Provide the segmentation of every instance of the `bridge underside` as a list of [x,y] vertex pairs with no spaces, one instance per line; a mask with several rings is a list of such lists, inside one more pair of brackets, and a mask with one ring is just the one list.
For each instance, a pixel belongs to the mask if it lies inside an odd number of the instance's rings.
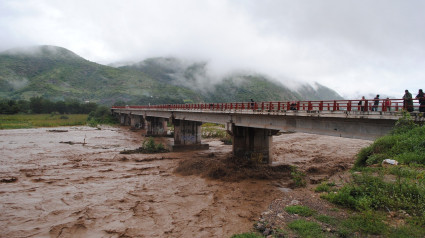
[[171,121],[174,126],[174,144],[172,150],[177,151],[199,149],[208,149],[208,145],[201,142],[201,125],[205,122],[209,122],[227,125],[228,129],[232,135],[233,153],[236,157],[241,157],[261,163],[271,163],[272,159],[271,154],[272,136],[279,131],[293,131],[342,137],[365,139],[371,140],[386,134],[391,130],[395,123],[395,118],[383,117],[381,113],[359,114],[355,113],[351,114],[331,114],[324,116],[319,113],[289,113],[284,115],[270,114],[258,114],[252,113],[244,114],[193,112],[146,110],[124,110],[113,111],[114,114],[119,116],[121,124],[139,128],[147,128],[147,135],[154,136],[165,136],[167,133],[167,121]]

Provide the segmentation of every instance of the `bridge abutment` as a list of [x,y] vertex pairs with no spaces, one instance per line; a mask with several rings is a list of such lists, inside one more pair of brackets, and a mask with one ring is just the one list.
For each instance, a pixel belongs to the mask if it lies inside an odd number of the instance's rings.
[[196,150],[209,149],[209,144],[201,144],[201,127],[202,123],[201,122],[173,119],[174,131],[174,144],[172,148],[173,151]]
[[146,117],[147,125],[147,136],[166,136],[167,134],[167,122],[164,118],[154,117]]
[[271,149],[272,143],[272,136],[276,134],[278,130],[256,128],[248,127],[244,127],[232,125],[233,155],[240,158],[246,158],[256,163],[268,164],[272,164],[272,153]]

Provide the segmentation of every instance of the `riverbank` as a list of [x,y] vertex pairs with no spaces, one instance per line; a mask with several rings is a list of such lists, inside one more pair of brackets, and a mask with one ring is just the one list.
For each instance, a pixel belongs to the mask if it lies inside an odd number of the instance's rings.
[[0,129],[19,129],[32,128],[47,127],[70,126],[78,126],[87,124],[87,120],[88,114],[16,114],[10,115],[0,114]]

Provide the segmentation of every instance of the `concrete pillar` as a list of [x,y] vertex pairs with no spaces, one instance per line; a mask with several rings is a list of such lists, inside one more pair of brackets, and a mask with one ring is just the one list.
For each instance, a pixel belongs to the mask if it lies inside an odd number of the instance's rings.
[[127,115],[126,113],[125,118],[125,124],[126,126],[130,126],[131,124],[131,119],[130,115]]
[[272,164],[272,153],[271,149],[272,143],[272,136],[279,132],[276,130],[246,127],[243,127],[232,125],[233,155],[240,158],[246,158],[253,161],[257,163],[268,164]]
[[124,126],[125,124],[126,126],[127,116],[126,114],[120,114],[120,124]]
[[147,124],[148,124],[145,117],[141,116],[140,117],[140,129],[147,129]]
[[147,123],[147,136],[166,136],[167,134],[167,122],[164,118],[152,117],[146,117]]
[[201,127],[202,123],[200,122],[181,120],[173,119],[174,129],[174,140],[173,151],[196,150],[208,149],[210,145],[206,144],[201,144]]
[[130,121],[131,128],[135,128],[139,129],[141,126],[141,117],[143,116],[137,115],[130,115],[130,119],[131,123]]

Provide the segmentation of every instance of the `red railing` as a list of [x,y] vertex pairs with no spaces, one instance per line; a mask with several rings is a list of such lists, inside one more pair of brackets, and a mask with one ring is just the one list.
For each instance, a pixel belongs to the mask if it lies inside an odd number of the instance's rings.
[[310,112],[315,111],[326,111],[330,112],[345,111],[352,112],[350,111],[367,112],[373,111],[382,112],[392,112],[405,110],[409,109],[413,111],[419,111],[419,109],[423,109],[425,106],[421,106],[415,98],[413,101],[413,105],[409,106],[405,104],[403,99],[381,99],[379,100],[369,99],[363,100],[334,100],[312,101],[297,101],[275,102],[244,102],[222,103],[209,103],[187,104],[172,104],[150,105],[113,106],[112,109],[121,109],[125,108],[134,109],[147,109],[170,110],[215,111],[241,111],[264,112],[275,112],[298,111],[306,111]]

